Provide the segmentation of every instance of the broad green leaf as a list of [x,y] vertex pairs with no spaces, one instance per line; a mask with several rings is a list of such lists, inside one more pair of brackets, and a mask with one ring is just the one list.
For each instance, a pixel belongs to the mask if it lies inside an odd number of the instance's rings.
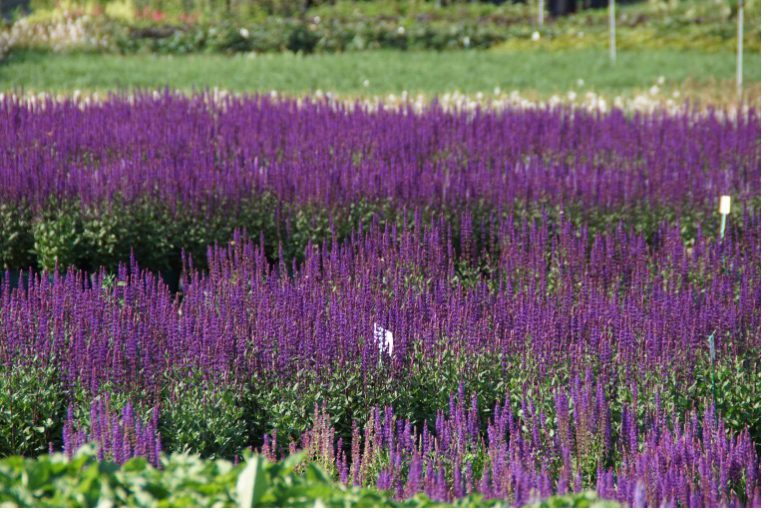
[[262,506],[262,498],[267,491],[269,486],[269,480],[267,477],[267,461],[263,456],[258,455],[249,459],[238,477],[236,490],[238,502],[241,508],[249,508]]

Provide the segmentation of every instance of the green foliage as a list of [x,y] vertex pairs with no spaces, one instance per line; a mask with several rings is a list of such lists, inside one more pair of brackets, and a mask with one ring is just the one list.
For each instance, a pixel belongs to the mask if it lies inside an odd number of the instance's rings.
[[[542,28],[536,27],[537,6],[528,2],[507,3],[445,2],[439,7],[432,2],[370,1],[313,2],[310,8],[299,0],[272,0],[265,2],[160,1],[136,0],[135,9],[121,1],[105,2],[107,9],[100,15],[84,0],[68,3],[82,7],[74,12],[94,14],[87,25],[89,30],[108,39],[107,50],[116,48],[124,52],[149,51],[162,53],[275,51],[290,50],[296,52],[329,51],[333,52],[385,48],[404,50],[411,49],[486,48],[493,45],[507,51],[538,49],[557,50],[580,48],[605,48],[607,43],[608,9],[583,9],[574,15],[548,19]],[[664,48],[711,51],[736,50],[736,2],[691,0],[670,2],[652,0],[620,5],[617,14],[617,42],[619,49]],[[760,52],[760,24],[759,1],[746,1],[745,32],[745,51]],[[64,13],[54,5],[38,5],[29,20],[35,25],[45,27]],[[22,46],[34,44],[22,38]],[[541,38],[531,38],[535,29]]]
[[279,443],[286,445],[290,439],[298,440],[302,432],[309,430],[314,422],[315,406],[321,407],[326,411],[335,430],[347,442],[351,441],[353,420],[360,426],[365,423],[372,408],[390,406],[398,417],[420,423],[425,421],[432,426],[437,410],[445,410],[451,394],[455,394],[462,384],[467,394],[466,404],[471,394],[477,395],[481,421],[491,415],[494,404],[509,394],[512,401],[520,401],[526,376],[522,369],[514,368],[499,355],[489,354],[468,356],[447,350],[435,357],[427,357],[415,351],[408,373],[393,376],[385,363],[364,375],[359,365],[322,373],[301,369],[292,374],[289,381],[273,375],[256,377],[248,382],[243,399],[250,428],[251,443],[259,441],[263,435],[276,432]]
[[239,395],[234,389],[226,387],[215,388],[196,377],[191,377],[173,385],[168,394],[167,401],[161,408],[160,431],[164,448],[178,452],[197,453],[204,457],[233,457],[249,445],[246,416]]
[[29,265],[32,261],[31,253],[34,245],[31,223],[31,218],[26,209],[6,204],[0,204],[0,266],[4,269],[19,269]]
[[0,505],[14,507],[217,507],[234,506],[234,484],[238,472],[229,461],[206,461],[194,456],[175,455],[165,458],[162,470],[153,469],[143,458],[134,458],[121,467],[109,462],[98,462],[94,448],[83,447],[71,461],[60,454],[42,456],[34,460],[11,457],[0,461]]
[[[59,454],[41,456],[36,459],[25,459],[16,456],[0,460],[0,506],[7,507],[309,507],[447,507],[451,505],[434,502],[422,495],[402,502],[395,501],[385,492],[367,488],[345,486],[337,483],[318,465],[306,461],[300,453],[277,463],[271,463],[261,456],[248,455],[243,463],[236,465],[224,460],[205,460],[192,455],[174,454],[163,458],[161,470],[155,469],[142,458],[133,458],[121,467],[109,462],[98,462],[94,448],[84,446],[71,461]],[[457,501],[453,507],[502,507],[500,502],[484,500],[476,495]]]
[[34,250],[39,267],[46,270],[51,270],[57,268],[64,270],[70,266],[81,267],[85,265],[84,261],[87,253],[87,245],[83,233],[83,222],[79,212],[74,209],[62,208],[55,208],[46,214],[34,224]]
[[593,491],[588,491],[566,495],[556,495],[537,503],[531,504],[527,507],[538,508],[618,508],[622,506],[616,502],[600,499]]
[[[264,434],[276,435],[280,453],[287,453],[289,441],[299,442],[302,433],[318,424],[316,408],[323,410],[336,433],[346,444],[352,441],[352,421],[361,428],[369,418],[371,408],[390,406],[398,417],[434,428],[434,416],[448,406],[449,397],[463,386],[466,405],[476,394],[479,420],[482,426],[491,417],[494,404],[508,398],[519,415],[523,397],[531,400],[543,416],[548,432],[558,431],[552,392],[570,385],[573,373],[567,366],[547,371],[551,381],[544,385],[536,381],[524,357],[508,358],[495,354],[468,355],[452,351],[447,342],[441,355],[423,356],[416,342],[408,360],[412,361],[407,374],[392,374],[386,360],[363,375],[360,367],[346,367],[335,371],[315,372],[306,367],[289,376],[263,375],[244,381],[233,378],[222,382],[205,381],[199,376],[170,379],[164,392],[157,394],[162,400],[160,430],[164,449],[169,452],[192,452],[207,457],[232,458],[247,452],[248,447],[262,446]],[[56,382],[56,371],[52,368],[30,368],[2,376],[2,404],[4,421],[0,428],[0,454],[42,452],[50,441],[59,443],[67,404],[73,403],[78,425],[87,425],[92,394],[78,388],[66,395]],[[631,385],[623,376],[626,372],[616,371],[616,383],[606,386],[614,435],[620,434],[622,406],[635,404],[640,425],[659,408],[671,418],[684,416],[689,410],[701,410],[711,402],[709,362],[703,354],[693,365],[694,382],[678,380],[678,374],[689,379],[688,365],[678,370],[649,371],[638,385],[636,402]],[[746,356],[718,359],[716,370],[718,413],[731,433],[747,429],[760,447],[760,383],[759,360]],[[598,437],[591,448],[577,450],[579,471],[585,482],[593,481],[597,466],[617,467],[618,454],[607,454]],[[140,412],[149,412],[156,401],[126,386],[105,386],[97,395],[110,395],[110,404],[118,411],[129,398]],[[582,373],[587,363],[576,367]],[[476,457],[481,464],[485,457]]]
[[50,442],[59,443],[67,406],[65,397],[58,378],[57,369],[50,363],[46,365],[34,361],[25,367],[0,368],[0,456],[15,455],[36,455],[46,451]]
[[[242,399],[249,426],[250,444],[260,442],[263,435],[275,432],[284,452],[289,440],[297,441],[301,433],[313,427],[316,406],[323,407],[338,435],[346,442],[351,442],[353,420],[360,426],[367,421],[371,408],[391,406],[398,417],[433,427],[436,413],[448,406],[449,396],[464,387],[467,405],[475,394],[481,425],[490,418],[495,404],[508,398],[519,411],[523,397],[530,399],[541,412],[550,431],[556,431],[555,407],[551,393],[570,384],[573,374],[566,368],[549,371],[550,382],[545,386],[537,382],[529,367],[525,367],[523,357],[511,358],[495,354],[467,355],[446,349],[442,355],[428,357],[421,355],[417,346],[412,355],[408,374],[393,377],[384,363],[364,377],[359,367],[347,367],[342,370],[320,374],[305,370],[299,371],[288,380],[267,376],[250,379]],[[737,432],[747,428],[758,446],[760,442],[760,383],[759,362],[744,358],[726,358],[716,368],[719,417],[723,417],[728,431]],[[682,417],[691,410],[701,410],[711,402],[709,363],[703,356],[694,366],[695,380],[691,383],[676,380],[677,375],[691,373],[680,371],[649,371],[638,388],[637,411],[640,422],[657,411],[656,392],[662,408],[669,417]],[[630,382],[619,380],[615,385],[607,386],[607,395],[613,416],[612,423],[614,436],[620,434],[622,406],[634,403]],[[617,457],[606,455],[598,439],[595,449],[581,450],[580,471],[585,480],[594,479],[597,466],[614,467]],[[691,388],[680,388],[684,383]]]
[[[727,428],[735,432],[747,429],[760,450],[761,440],[761,384],[760,357],[755,353],[747,353],[737,357],[724,356],[716,359],[715,368],[715,392],[717,399],[718,417],[722,418]],[[691,383],[687,389],[671,389],[661,391],[665,410],[680,412],[701,407],[712,401],[711,378],[711,367],[708,357],[702,355],[694,367],[695,381]],[[674,371],[668,379],[657,379],[652,381],[666,381],[673,385],[678,385]]]
[[[670,2],[663,0],[652,0],[617,6],[617,48],[621,50],[644,48],[651,49],[670,48],[684,50],[715,51],[736,50],[736,2],[695,0],[686,0]],[[512,27],[510,39],[498,48],[505,51],[517,51],[535,48],[550,51],[579,48],[606,48],[608,43],[608,9],[588,9],[574,15],[549,20],[540,31],[541,37],[537,40],[531,39],[532,29],[519,22]],[[760,53],[760,5],[756,0],[746,0],[745,5],[745,22],[744,47],[746,52]]]
[[[182,249],[198,267],[205,267],[207,246],[229,242],[235,229],[242,229],[256,240],[263,233],[267,257],[273,262],[277,262],[280,246],[288,265],[295,259],[301,263],[307,243],[320,244],[333,236],[342,241],[361,226],[367,230],[375,216],[382,227],[387,222],[403,226],[412,224],[412,210],[403,218],[403,212],[395,210],[387,199],[370,199],[332,208],[314,204],[301,205],[281,203],[269,193],[243,201],[237,210],[212,210],[202,214],[180,206],[173,210],[157,202],[139,202],[128,206],[117,202],[98,208],[80,207],[73,203],[51,205],[35,218],[25,208],[8,205],[0,206],[0,245],[0,258],[14,270],[30,267],[53,271],[57,262],[60,270],[73,266],[93,272],[102,266],[114,271],[119,263],[126,263],[132,254],[142,267],[175,275],[180,272]],[[713,211],[705,211],[695,205],[682,207],[638,205],[615,211],[584,207],[577,203],[570,205],[553,205],[543,203],[520,203],[505,210],[517,220],[544,220],[544,213],[562,213],[575,225],[586,225],[591,235],[611,230],[620,224],[644,235],[650,244],[663,224],[679,223],[684,241],[691,245],[697,236],[700,224],[704,238],[716,239],[719,231],[719,216]],[[462,247],[458,232],[462,215],[467,208],[473,212],[473,241],[467,246],[480,252],[480,258],[471,262],[459,259],[455,281],[469,288],[482,278],[493,277],[498,242],[480,244],[479,229],[490,226],[496,214],[482,199],[471,205],[426,206],[423,220],[430,220],[430,214],[445,216],[452,226],[454,247],[458,252]],[[747,206],[736,202],[728,231],[741,232],[742,211],[759,212],[759,199],[752,199]],[[549,217],[554,232],[558,221]],[[274,217],[278,210],[282,219]]]
[[137,230],[127,223],[122,215],[115,210],[108,210],[103,212],[93,211],[85,211],[83,219],[82,237],[86,243],[89,263],[88,268],[93,269],[102,265],[110,265],[121,261],[125,261],[125,257],[129,255],[131,242],[131,232]]

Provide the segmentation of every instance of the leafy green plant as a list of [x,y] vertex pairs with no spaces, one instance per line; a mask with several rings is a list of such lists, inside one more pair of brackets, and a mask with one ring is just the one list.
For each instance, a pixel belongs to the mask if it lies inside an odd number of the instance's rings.
[[51,363],[41,364],[38,360],[34,360],[25,367],[0,368],[0,456],[15,455],[35,455],[47,450],[50,443],[59,443],[67,406],[65,396],[59,380],[57,368]]
[[83,236],[84,244],[87,250],[88,269],[93,270],[101,266],[112,266],[116,263],[127,261],[130,254],[129,241],[127,237],[129,227],[126,223],[124,214],[115,209],[109,209],[102,212],[96,211],[87,211],[83,218]]
[[75,207],[61,207],[48,211],[34,225],[34,249],[39,267],[45,270],[54,270],[57,266],[61,271],[70,266],[83,267],[85,263],[87,252],[87,245],[84,236],[82,215]]
[[600,499],[593,491],[588,491],[566,495],[556,495],[540,502],[529,505],[528,507],[537,508],[618,508],[622,506],[616,502]]
[[7,270],[19,269],[28,266],[33,260],[32,256],[34,241],[32,232],[31,219],[27,210],[21,207],[8,204],[0,204],[0,266]]
[[204,457],[233,457],[249,445],[245,412],[238,392],[228,387],[219,387],[203,382],[198,378],[192,377],[174,385],[169,393],[168,402],[163,405],[161,412],[160,429],[163,445],[166,449],[181,452],[198,453]]

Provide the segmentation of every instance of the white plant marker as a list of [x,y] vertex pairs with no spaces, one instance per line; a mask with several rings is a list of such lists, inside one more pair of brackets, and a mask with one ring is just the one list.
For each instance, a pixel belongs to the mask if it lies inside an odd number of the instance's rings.
[[731,210],[731,197],[729,196],[725,195],[720,197],[719,212],[721,214],[721,218],[720,239],[723,240],[726,226],[726,219]]
[[391,357],[393,353],[393,333],[374,322],[373,334],[374,332],[374,342],[377,344],[380,354],[387,353]]

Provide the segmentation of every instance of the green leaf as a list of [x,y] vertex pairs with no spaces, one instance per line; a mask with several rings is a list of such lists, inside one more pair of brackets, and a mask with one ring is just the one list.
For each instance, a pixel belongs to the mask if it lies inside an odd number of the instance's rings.
[[306,456],[306,452],[298,452],[290,456],[285,459],[280,463],[281,469],[281,474],[285,475],[295,470],[298,465],[304,460]]
[[262,455],[249,458],[238,478],[236,490],[238,503],[241,508],[246,508],[259,507],[263,506],[262,501],[264,495],[267,491],[269,486],[269,480],[267,477],[267,461]]

